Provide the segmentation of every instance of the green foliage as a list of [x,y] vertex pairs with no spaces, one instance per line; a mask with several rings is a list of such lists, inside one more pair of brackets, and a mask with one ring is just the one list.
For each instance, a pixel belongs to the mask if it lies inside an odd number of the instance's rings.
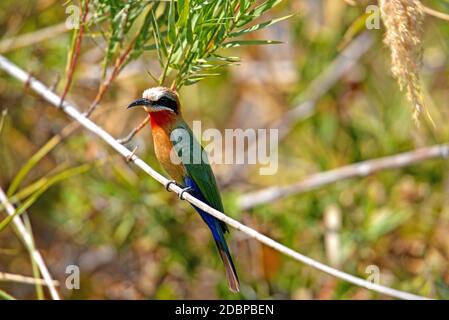
[[84,173],[89,170],[93,166],[90,164],[85,164],[78,167],[68,169],[54,175],[48,178],[41,179],[42,183],[37,190],[28,197],[24,203],[17,208],[13,215],[7,216],[4,220],[0,222],[0,231],[7,227],[16,216],[20,215],[26,211],[30,207],[35,203],[46,190],[56,183],[74,176]]
[[[103,63],[103,77],[105,76],[107,68],[113,59],[123,47],[126,39],[125,36],[130,33],[134,23],[149,5],[147,1],[143,1],[135,0],[131,1],[109,0],[96,0],[92,2],[94,14],[89,24],[91,25],[105,25],[108,30],[100,30],[107,42],[107,46]],[[145,33],[146,28],[143,28],[139,36],[145,40],[148,40],[146,31]]]
[[59,136],[56,136],[51,139],[34,154],[21,169],[16,175],[11,183],[7,193],[8,196],[12,196],[17,190],[23,180],[26,176],[39,162],[44,157],[58,144],[60,140]]
[[[173,80],[172,87],[179,88],[185,85],[191,85],[211,75],[218,75],[217,70],[223,67],[236,64],[240,61],[239,57],[224,55],[219,49],[237,47],[247,45],[277,44],[281,42],[269,40],[233,40],[291,17],[290,15],[250,25],[254,21],[281,2],[280,0],[267,0],[260,3],[254,0],[218,0],[214,1],[194,0],[183,0],[162,2],[158,1],[132,1],[94,0],[95,15],[92,23],[97,24],[107,20],[107,32],[102,32],[108,44],[104,60],[105,69],[114,55],[118,54],[118,49],[123,47],[125,36],[134,32],[135,42],[128,61],[138,58],[145,51],[155,51],[161,68],[161,73],[158,81],[160,85],[165,84],[167,77],[172,76]],[[133,31],[133,26],[139,20],[140,27]]]

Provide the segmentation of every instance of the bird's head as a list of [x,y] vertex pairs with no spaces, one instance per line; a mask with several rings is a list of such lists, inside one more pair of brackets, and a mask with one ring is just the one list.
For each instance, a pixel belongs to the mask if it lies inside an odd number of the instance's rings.
[[143,92],[142,98],[138,99],[130,104],[127,108],[130,108],[138,106],[142,106],[147,112],[151,113],[162,112],[171,113],[175,115],[180,114],[180,106],[179,99],[176,93],[172,90],[168,88],[164,87],[154,87],[148,89]]

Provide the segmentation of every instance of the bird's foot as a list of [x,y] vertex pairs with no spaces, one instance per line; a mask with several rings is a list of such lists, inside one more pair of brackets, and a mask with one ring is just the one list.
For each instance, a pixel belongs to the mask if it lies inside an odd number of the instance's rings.
[[136,147],[132,150],[131,155],[130,153],[127,157],[126,155],[126,161],[129,162],[131,161],[135,154],[138,148],[138,146],[134,146]]
[[170,189],[169,188],[171,184],[177,185],[176,181],[174,180],[169,180],[165,185],[165,189],[170,192]]
[[[184,193],[192,190],[192,188],[190,187],[185,187],[187,188],[183,188],[179,194],[178,193],[178,197],[182,200],[185,200],[184,195]],[[170,191],[170,185],[173,184],[177,185],[178,187],[182,187],[178,185],[175,180],[169,180],[165,185],[165,189],[168,191]]]
[[191,187],[187,187],[183,189],[182,189],[178,196],[181,200],[185,200],[184,195],[184,193],[189,191],[193,189]]

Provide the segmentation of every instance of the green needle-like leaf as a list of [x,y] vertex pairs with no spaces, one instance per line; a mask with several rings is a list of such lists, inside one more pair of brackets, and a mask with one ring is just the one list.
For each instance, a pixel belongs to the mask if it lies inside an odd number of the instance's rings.
[[271,40],[237,40],[239,41],[234,41],[226,42],[223,44],[223,48],[230,48],[242,46],[253,45],[259,45],[276,44],[280,44],[283,42]]

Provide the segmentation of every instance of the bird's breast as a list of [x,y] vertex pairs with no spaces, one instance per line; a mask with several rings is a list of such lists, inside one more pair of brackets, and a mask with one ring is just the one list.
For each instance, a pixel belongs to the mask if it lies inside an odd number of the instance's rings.
[[183,183],[183,176],[185,175],[186,171],[179,158],[176,153],[177,152],[172,151],[173,145],[170,139],[169,130],[165,128],[152,123],[152,134],[153,136],[155,153],[158,160],[165,171],[176,181],[181,184]]

